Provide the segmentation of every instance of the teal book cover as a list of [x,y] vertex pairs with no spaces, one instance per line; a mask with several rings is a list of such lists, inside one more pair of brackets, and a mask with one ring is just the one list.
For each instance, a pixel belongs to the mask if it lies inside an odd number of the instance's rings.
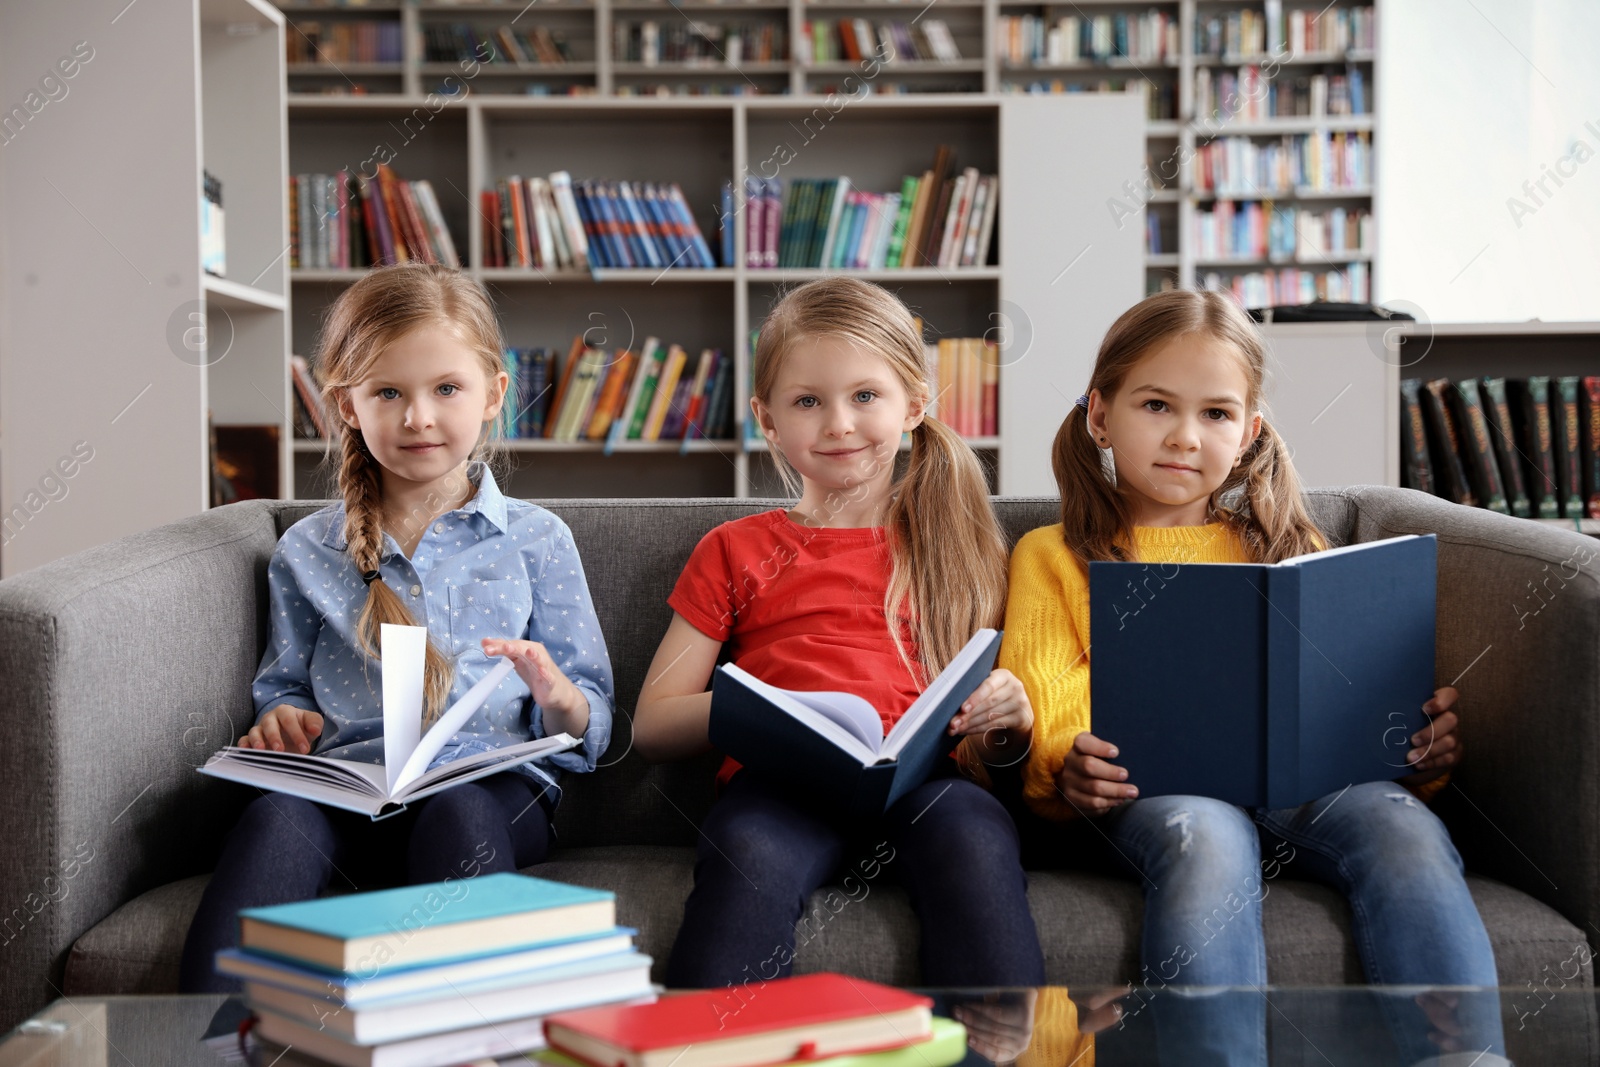
[[613,893],[506,872],[459,880],[415,885],[242,910],[239,917],[347,941],[391,933],[399,920],[424,908],[433,923],[440,925],[474,922],[520,913],[594,903],[614,899]]

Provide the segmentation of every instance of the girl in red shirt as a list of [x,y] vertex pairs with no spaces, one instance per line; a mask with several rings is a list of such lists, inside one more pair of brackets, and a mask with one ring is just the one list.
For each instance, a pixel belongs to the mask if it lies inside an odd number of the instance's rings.
[[[960,435],[925,413],[930,400],[921,334],[904,304],[877,285],[835,276],[800,286],[776,305],[760,330],[750,406],[798,504],[723,524],[700,541],[669,599],[675,613],[636,706],[633,741],[646,758],[661,762],[708,751],[709,683],[724,643],[738,666],[780,688],[853,692],[879,708],[886,731],[979,628],[999,625],[1005,603],[1007,552],[977,459]],[[1026,899],[1015,828],[1001,804],[983,789],[949,771],[906,794],[878,820],[847,820],[727,760],[718,779],[725,785],[702,826],[693,887],[666,973],[669,986],[703,988],[788,974],[797,950],[796,927],[814,890],[855,866],[862,887],[885,870],[904,886],[921,923],[921,981],[931,985],[1038,985],[1044,981],[1042,954]],[[1027,749],[1034,717],[1024,689],[1010,672],[997,669],[971,695],[951,724],[967,760],[1014,764]],[[902,434],[911,434],[910,462],[895,476]],[[831,906],[801,925],[812,936],[834,910]]]

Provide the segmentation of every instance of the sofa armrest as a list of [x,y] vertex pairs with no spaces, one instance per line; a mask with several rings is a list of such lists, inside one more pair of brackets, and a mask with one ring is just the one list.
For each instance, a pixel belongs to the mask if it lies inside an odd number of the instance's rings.
[[7,965],[0,983],[0,1030],[8,1029],[57,995],[67,950],[81,934],[127,900],[153,886],[207,869],[244,796],[195,771],[212,752],[235,739],[254,717],[248,690],[260,655],[265,572],[277,535],[273,502],[253,501],[219,509],[66,557],[0,582],[0,671],[7,680],[7,741],[0,749],[0,779],[6,783],[6,803],[0,806],[0,936]]
[[1600,945],[1600,541],[1564,528],[1457,505],[1413,490],[1362,486],[1312,492],[1342,497],[1354,511],[1351,541],[1368,541],[1402,534],[1434,532],[1438,537],[1436,685],[1457,687],[1466,757],[1436,804],[1468,866],[1519,888],[1560,911]]

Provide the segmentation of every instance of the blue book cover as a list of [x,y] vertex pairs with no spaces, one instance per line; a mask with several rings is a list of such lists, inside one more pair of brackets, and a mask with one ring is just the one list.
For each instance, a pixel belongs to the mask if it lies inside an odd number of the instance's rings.
[[623,219],[623,228],[629,239],[630,248],[638,265],[660,269],[668,261],[661,259],[659,247],[651,233],[651,228],[635,198],[633,190],[628,182],[615,182],[608,187]]
[[723,267],[733,267],[735,234],[734,203],[732,181],[723,182],[721,194],[720,223],[720,248]]
[[621,266],[632,268],[642,265],[639,258],[635,256],[629,237],[629,226],[625,220],[621,206],[611,187],[601,182],[595,182],[592,187],[593,196],[598,207],[598,213],[610,241],[613,257]]
[[1421,708],[1434,692],[1437,538],[1430,533],[1351,545],[1271,564],[1093,562],[1089,565],[1092,668],[1090,677],[1092,733],[1120,748],[1118,760],[1142,796],[1202,795],[1245,806],[1290,807],[1336,792],[1351,784],[1394,779],[1408,774],[1409,737],[1428,721]]
[[[658,244],[664,256],[663,266],[681,267],[688,256],[684,253],[689,244],[675,234],[674,227],[663,209],[661,193],[653,183],[640,183],[639,196],[653,227],[653,231],[659,235]],[[723,206],[729,215],[724,217],[724,242],[731,242],[733,238],[731,227],[731,183],[725,190],[728,199]]]
[[966,699],[992,671],[1002,636],[997,630],[980,629],[885,736],[880,715],[865,700],[850,694],[788,691],[764,684],[730,663],[714,673],[709,731],[712,744],[757,774],[804,793],[822,806],[860,816],[879,816],[898,799],[927,780],[959,740],[947,733],[948,725]]
[[602,234],[600,224],[589,197],[586,182],[574,182],[571,187],[572,196],[585,232],[588,259],[591,268],[604,268],[612,266],[609,254],[609,246]]
[[680,265],[704,268],[712,268],[714,264],[709,248],[689,208],[681,187],[677,183],[673,183],[665,189],[664,201],[684,227],[684,232],[692,248],[691,253],[685,257]]

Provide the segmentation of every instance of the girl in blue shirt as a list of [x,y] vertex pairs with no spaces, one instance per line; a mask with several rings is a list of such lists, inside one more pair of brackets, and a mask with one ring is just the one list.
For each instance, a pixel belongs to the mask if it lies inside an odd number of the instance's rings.
[[189,932],[179,973],[183,992],[231,991],[237,984],[213,973],[215,951],[235,944],[237,911],[385,883],[439,881],[525,867],[545,859],[561,769],[591,771],[610,740],[613,675],[570,530],[550,511],[503,496],[483,459],[508,383],[497,319],[482,288],[458,271],[432,265],[377,269],[346,291],[330,310],[319,357],[323,399],[337,433],[339,502],[296,523],[278,543],[268,568],[270,636],[252,691],[258,718],[239,746],[382,762],[383,727],[378,639],[382,623],[428,626],[424,716],[430,722],[490,670],[492,657],[510,656],[516,668],[434,760],[434,765],[561,731],[583,740],[579,748],[445,790],[382,822],[275,792],[254,799],[228,838]]

